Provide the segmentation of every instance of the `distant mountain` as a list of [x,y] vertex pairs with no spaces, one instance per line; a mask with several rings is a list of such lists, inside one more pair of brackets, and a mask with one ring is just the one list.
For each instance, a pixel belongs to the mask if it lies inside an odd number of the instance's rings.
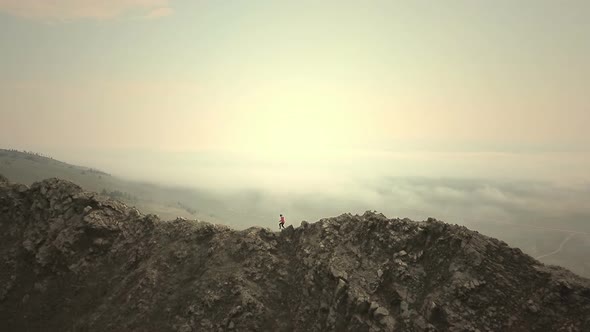
[[12,180],[20,183],[31,184],[36,181],[40,181],[52,177],[57,177],[65,179],[71,179],[79,183],[83,183],[89,186],[89,190],[96,190],[102,187],[98,180],[111,178],[110,174],[91,168],[71,165],[37,153],[13,150],[0,149],[0,174],[7,176]]
[[389,219],[374,211],[359,215],[347,214],[285,229],[280,234],[260,227],[239,231],[223,226],[183,219],[166,222],[107,197],[87,192],[71,182],[52,179],[26,186],[11,183],[0,178],[0,319],[3,331],[411,331],[590,331],[590,282],[562,268],[547,266],[502,242],[462,227],[431,219],[421,222],[404,219]]
[[163,187],[152,184],[129,181],[122,179],[92,168],[73,165],[58,161],[48,157],[34,153],[21,151],[0,149],[0,173],[12,181],[29,185],[35,182],[54,177],[63,179],[77,183],[86,190],[101,193],[139,208],[148,213],[156,214],[165,219],[174,219],[178,217],[207,219],[218,222],[218,217],[209,211],[214,210],[223,210],[221,203],[216,201],[208,195],[201,195],[197,192]]

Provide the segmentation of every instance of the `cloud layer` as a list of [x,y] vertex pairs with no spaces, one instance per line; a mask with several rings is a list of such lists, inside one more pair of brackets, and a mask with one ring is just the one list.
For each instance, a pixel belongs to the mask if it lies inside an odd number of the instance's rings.
[[70,20],[85,19],[107,20],[115,18],[128,13],[135,13],[146,18],[155,18],[167,16],[173,13],[173,9],[169,5],[169,0],[103,0],[99,1],[95,0],[56,0],[52,1],[40,0],[0,0],[0,11],[15,16],[29,19],[50,20],[66,21]]

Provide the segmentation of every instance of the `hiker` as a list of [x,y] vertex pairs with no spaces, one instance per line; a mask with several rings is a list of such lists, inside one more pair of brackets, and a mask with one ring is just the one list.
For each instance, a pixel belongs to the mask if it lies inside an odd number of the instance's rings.
[[279,229],[284,229],[285,227],[284,228],[285,219],[283,215],[281,214],[280,213]]

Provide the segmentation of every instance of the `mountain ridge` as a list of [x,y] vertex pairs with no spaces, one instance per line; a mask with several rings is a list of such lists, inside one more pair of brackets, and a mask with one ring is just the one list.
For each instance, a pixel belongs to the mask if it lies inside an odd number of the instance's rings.
[[50,179],[28,186],[11,183],[0,175],[0,249],[3,259],[0,266],[0,317],[7,331],[91,331],[114,330],[139,331],[326,331],[590,331],[590,281],[559,267],[547,266],[503,242],[467,229],[430,218],[422,223],[405,219],[389,219],[379,213],[368,211],[362,215],[344,214],[276,232],[257,226],[239,232],[226,226],[182,219],[163,221],[113,199],[85,191],[69,181]]

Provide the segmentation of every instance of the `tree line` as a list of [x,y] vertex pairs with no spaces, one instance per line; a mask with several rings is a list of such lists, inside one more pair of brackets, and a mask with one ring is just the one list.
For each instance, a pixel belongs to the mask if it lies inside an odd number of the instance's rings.
[[26,154],[32,156],[47,158],[49,159],[54,160],[54,158],[48,155],[41,153],[32,151],[12,149],[4,149],[4,151],[15,153],[19,153]]

